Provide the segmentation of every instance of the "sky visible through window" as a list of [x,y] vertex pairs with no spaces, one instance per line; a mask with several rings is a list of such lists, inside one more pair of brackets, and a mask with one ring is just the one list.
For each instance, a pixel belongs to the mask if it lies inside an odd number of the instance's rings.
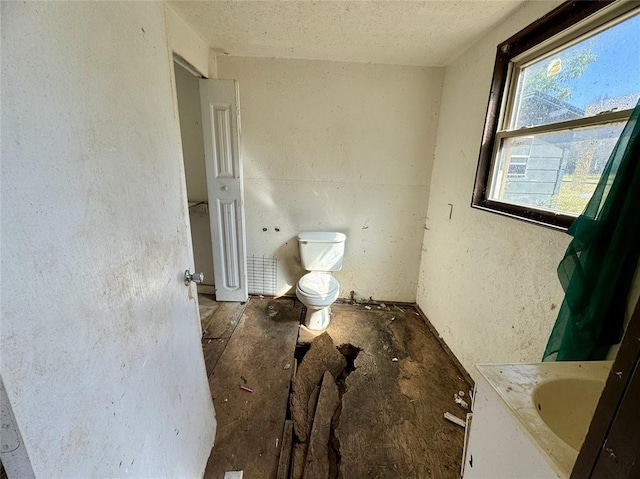
[[[613,109],[626,110],[634,107],[640,97],[640,13],[621,22],[576,44],[540,59],[524,67],[519,81],[516,108],[517,113],[513,120],[513,129],[590,116]],[[546,104],[546,112],[541,106],[542,102]]]
[[[534,61],[519,70],[513,111],[509,121],[509,129],[519,132],[524,128],[541,127],[584,118],[592,118],[604,112],[633,109],[640,98],[640,14],[636,14],[573,45]],[[495,169],[490,194],[491,199],[576,215],[580,214],[590,198],[626,122],[609,120],[602,123],[598,122],[548,131],[542,130],[532,133],[524,131],[502,141],[497,160],[500,167]]]
[[[605,91],[611,98],[624,97],[635,93],[636,99],[640,93],[640,13],[620,24],[614,26],[584,42],[590,47],[596,59],[586,70],[577,83],[571,96],[570,103],[577,107],[584,109]],[[581,48],[580,43],[572,48]]]

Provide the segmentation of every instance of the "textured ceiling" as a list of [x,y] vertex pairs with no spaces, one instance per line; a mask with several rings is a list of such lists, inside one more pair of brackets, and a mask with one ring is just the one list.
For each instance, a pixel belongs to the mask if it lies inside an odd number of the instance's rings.
[[523,4],[526,0],[507,0],[487,1],[483,0],[441,1],[201,1],[169,2],[172,8],[190,24],[214,50],[222,54],[248,56],[328,60],[413,65],[443,66],[448,64],[477,39]]

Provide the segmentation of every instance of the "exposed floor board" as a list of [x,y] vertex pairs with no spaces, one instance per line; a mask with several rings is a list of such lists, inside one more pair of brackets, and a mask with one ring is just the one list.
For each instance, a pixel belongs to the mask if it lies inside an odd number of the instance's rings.
[[[341,413],[335,434],[340,443],[340,477],[395,478],[459,478],[464,430],[442,418],[446,410],[463,419],[466,412],[454,403],[453,395],[461,390],[467,393],[470,387],[434,335],[411,306],[383,308],[335,304],[329,332],[337,346],[350,344],[361,350],[355,361],[355,370],[346,378],[346,390],[342,396]],[[202,339],[218,423],[216,441],[204,478],[222,478],[226,470],[245,470],[245,477],[275,478],[277,471],[281,444],[291,375],[295,368],[294,351],[301,308],[296,301],[252,298],[236,327],[219,329],[232,338]],[[242,305],[220,307],[208,320],[224,311],[227,318],[218,319],[219,324],[234,325],[234,315]],[[298,343],[309,342],[316,335],[301,327]],[[243,392],[239,387],[245,385],[243,377],[254,393]]]
[[[292,300],[271,300],[252,297],[249,301],[209,380],[217,419],[217,430],[215,444],[205,471],[205,478],[218,479],[223,477],[225,471],[243,470],[246,478],[272,478],[276,476],[287,407],[293,358],[297,338],[301,306]],[[253,389],[252,393],[242,390],[240,385]]]
[[209,378],[213,374],[215,366],[216,366],[227,344],[228,340],[229,339],[223,338],[205,339],[202,340],[202,344],[207,375]]
[[229,338],[232,334],[247,304],[238,302],[219,302],[212,315],[203,320],[201,316],[203,334],[203,338],[209,339],[216,338]]
[[200,319],[203,331],[204,332],[206,328],[205,327],[221,303],[215,301],[215,296],[206,294],[198,293],[198,298]]
[[340,401],[339,391],[332,373],[325,370],[315,412],[312,429],[308,441],[309,445],[305,463],[303,479],[315,479],[328,478],[330,467],[329,459],[330,437],[330,432],[333,418]]
[[453,395],[461,390],[468,394],[469,386],[437,340],[414,310],[399,311],[373,308],[368,310],[361,306],[333,305],[333,315],[328,331],[337,345],[350,344],[361,350],[355,361],[355,369],[346,380],[346,391],[342,398],[342,409],[336,435],[340,443],[340,470],[344,478],[459,478],[464,430],[446,421],[442,413],[449,411],[463,418],[467,413],[454,403]]
[[199,294],[198,297],[200,314],[203,336],[202,341],[202,345],[208,378],[212,375],[215,367],[225,348],[229,338],[232,334],[246,306],[246,303],[234,302],[216,302],[213,295]]
[[288,479],[290,467],[292,450],[293,422],[290,420],[286,420],[281,446],[281,453],[279,459],[277,474],[277,479]]

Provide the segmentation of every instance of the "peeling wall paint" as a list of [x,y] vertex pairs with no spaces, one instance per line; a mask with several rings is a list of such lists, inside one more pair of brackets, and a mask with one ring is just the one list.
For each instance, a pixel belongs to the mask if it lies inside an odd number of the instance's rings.
[[[500,25],[447,68],[446,72],[432,180],[427,226],[425,231],[417,299],[419,305],[461,362],[472,375],[476,374],[472,364],[482,362],[516,362],[539,361],[564,295],[556,275],[556,268],[571,238],[566,234],[543,227],[471,208],[470,204],[497,45],[555,7],[560,2],[529,2],[507,21]],[[454,205],[451,220],[449,203]]]
[[359,297],[401,301],[415,301],[422,237],[426,213],[443,75],[442,68],[410,67],[318,61],[220,57],[218,61],[219,77],[239,80],[240,90],[248,255],[278,257],[278,291],[282,294],[290,292],[304,272],[300,266],[296,235],[302,231],[324,230],[345,232],[347,236],[344,269],[335,274],[341,285],[340,297],[348,297],[351,290]]

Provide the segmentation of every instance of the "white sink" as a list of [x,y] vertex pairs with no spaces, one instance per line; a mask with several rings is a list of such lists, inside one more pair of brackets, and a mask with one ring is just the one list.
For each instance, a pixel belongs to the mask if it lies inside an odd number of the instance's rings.
[[586,436],[592,417],[605,384],[603,381],[583,378],[562,378],[543,382],[534,389],[533,401],[539,415],[547,426],[562,440],[578,452]]
[[560,478],[568,478],[570,474],[589,427],[591,420],[612,365],[612,361],[598,361],[596,362],[556,362],[525,364],[485,364],[476,366],[483,378],[503,402],[510,415]]

